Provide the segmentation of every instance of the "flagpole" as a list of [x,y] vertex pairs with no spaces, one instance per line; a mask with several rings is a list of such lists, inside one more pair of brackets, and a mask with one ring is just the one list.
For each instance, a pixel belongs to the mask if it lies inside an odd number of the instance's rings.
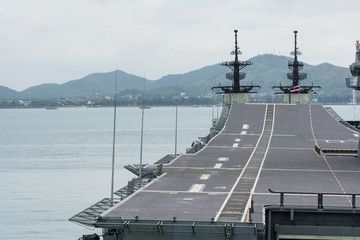
[[145,76],[144,78],[143,86],[142,103],[142,114],[141,131],[141,136],[140,153],[140,164],[139,171],[140,187],[142,187],[142,167],[143,149],[143,137],[144,119],[144,112],[145,106],[144,102],[145,94]]
[[176,98],[176,114],[175,118],[176,116],[175,123],[175,146],[174,157],[178,156],[177,155],[177,133],[178,129],[177,131],[178,125],[178,96],[179,98],[178,94],[179,95],[178,91],[179,93],[178,88],[178,80],[177,78],[177,83]]
[[116,127],[116,117],[117,99],[116,95],[117,89],[117,68],[116,71],[115,85],[114,98],[114,115],[113,132],[113,144],[112,161],[112,169],[111,186],[111,202],[113,202],[114,186],[114,174],[115,156],[115,145]]

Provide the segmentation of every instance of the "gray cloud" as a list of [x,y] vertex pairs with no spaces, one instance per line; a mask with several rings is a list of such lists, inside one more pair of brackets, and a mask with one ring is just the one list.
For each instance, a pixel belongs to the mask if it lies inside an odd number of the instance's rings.
[[64,0],[60,1],[50,0],[2,0],[0,4],[0,43],[1,59],[0,84],[20,91],[32,85],[53,82],[60,83],[80,78],[89,73],[111,71],[117,68],[138,75],[153,79],[157,79],[166,74],[185,72],[230,59],[229,53],[233,46],[233,29],[239,29],[239,45],[243,53],[242,60],[259,54],[274,53],[288,56],[293,47],[293,30],[298,30],[299,47],[303,53],[302,60],[311,64],[326,62],[341,66],[346,66],[353,61],[355,41],[360,38],[357,32],[358,11],[360,7],[360,0],[310,0],[298,1],[278,0],[274,1],[262,0],[247,1],[243,0],[171,0],[124,0],[120,1],[110,0],[82,0],[76,1]]

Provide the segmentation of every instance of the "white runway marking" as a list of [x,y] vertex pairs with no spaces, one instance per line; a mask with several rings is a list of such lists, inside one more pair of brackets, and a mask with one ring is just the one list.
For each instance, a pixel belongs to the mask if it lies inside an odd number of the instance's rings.
[[[218,148],[223,149],[232,148],[232,146],[207,146],[207,148]],[[241,148],[253,148],[251,146],[249,147],[243,146],[245,147],[238,147]]]
[[[240,134],[236,133],[223,133],[220,135],[227,136],[237,136]],[[250,133],[247,135],[254,136],[260,136],[261,134],[250,132],[252,133]]]
[[189,192],[202,192],[205,186],[205,184],[193,184],[189,190]]
[[273,134],[273,136],[280,137],[294,137],[297,135],[283,134]]
[[269,149],[275,150],[273,149],[285,150],[289,149],[294,150],[313,150],[313,148],[297,148],[291,147],[293,148],[285,147],[270,147]]
[[215,164],[214,168],[218,168],[217,169],[221,168],[222,164],[220,163],[216,163],[218,164]]
[[[163,169],[187,169],[202,170],[212,170],[215,168],[213,167],[181,167],[183,166],[176,167],[172,167],[168,166],[165,168]],[[230,168],[221,168],[221,170],[235,170],[237,171],[242,168],[239,167],[234,167]]]
[[[144,190],[141,192],[150,193],[156,193],[173,194],[170,191],[162,190]],[[230,193],[228,192],[207,192],[202,191],[198,192],[199,194],[216,195],[226,195]],[[177,191],[176,194],[192,194],[188,191]],[[187,199],[182,199],[185,200]],[[189,199],[190,201],[190,198]]]
[[207,180],[210,176],[210,174],[202,174],[200,178],[200,180]]

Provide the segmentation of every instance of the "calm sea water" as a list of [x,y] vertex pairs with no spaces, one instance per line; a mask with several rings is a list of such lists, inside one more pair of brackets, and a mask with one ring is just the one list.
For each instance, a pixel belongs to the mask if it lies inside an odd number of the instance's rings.
[[[61,108],[57,110],[33,109],[18,109],[0,110],[0,203],[2,216],[0,220],[0,239],[77,239],[83,234],[98,232],[98,230],[87,229],[70,222],[67,219],[105,197],[110,197],[113,121],[113,108]],[[123,168],[124,165],[138,163],[140,156],[140,142],[141,110],[137,108],[118,108],[117,112],[115,190],[125,186],[129,180],[135,176]],[[157,107],[145,111],[143,163],[152,163],[169,153],[174,154],[175,120],[175,107]],[[208,107],[179,107],[178,112],[178,152],[185,153],[186,148],[198,137],[208,135],[212,117],[220,113],[220,109]]]
[[[1,239],[76,239],[82,235],[100,231],[85,228],[70,222],[67,219],[105,197],[110,197],[113,114],[113,108],[61,108],[57,110],[33,109],[22,109],[0,110],[0,203],[2,216],[0,220],[0,233]],[[115,183],[116,190],[126,185],[128,180],[135,176],[123,168],[124,165],[138,163],[139,159],[140,143],[141,109],[136,108],[118,108]],[[169,153],[174,153],[175,117],[175,107],[161,107],[145,110],[144,141],[143,162],[152,163]],[[220,113],[220,109],[201,107],[197,108],[187,107],[180,107],[178,121],[178,152],[184,152],[197,137],[208,134],[212,117]],[[332,106],[345,120],[353,120],[353,106]]]
[[354,111],[354,106],[352,105],[332,105],[331,107],[345,120],[349,121],[354,120],[359,120],[360,112],[360,105],[356,105],[356,109]]

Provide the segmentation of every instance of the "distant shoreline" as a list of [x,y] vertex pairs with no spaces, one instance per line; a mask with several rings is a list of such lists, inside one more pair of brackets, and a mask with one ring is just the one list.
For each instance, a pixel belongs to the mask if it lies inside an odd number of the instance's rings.
[[[114,106],[91,106],[93,107],[85,106],[56,106],[56,109],[47,109],[50,110],[54,110],[64,108],[114,108]],[[38,106],[28,107],[21,106],[17,107],[0,107],[0,110],[5,109],[45,109],[45,110],[49,107],[42,106],[44,107],[36,107]],[[178,105],[178,107],[195,107],[193,108],[200,107],[208,107],[219,106],[217,105],[195,105],[197,106],[191,105]],[[163,107],[176,107],[176,105],[157,105],[155,106],[148,106],[152,108]],[[117,106],[117,108],[139,108],[142,106],[123,106],[119,105],[121,106]]]
[[[5,109],[36,109],[55,110],[64,108],[112,108],[115,106],[72,106],[68,105],[70,106],[24,106],[4,107],[0,107],[0,110]],[[178,105],[178,107],[194,107],[192,108],[201,107],[214,107],[219,106],[221,105],[216,105],[202,104],[204,105],[198,104],[200,105]],[[336,103],[338,104],[333,104],[323,103],[325,104],[319,103],[315,103],[317,104],[310,104],[313,105],[334,106],[349,106],[348,104]],[[176,107],[176,105],[155,105],[153,106],[147,106],[151,108],[164,107]],[[117,108],[141,108],[141,106],[128,106],[118,105]],[[268,103],[269,104],[282,104],[280,103]],[[54,107],[54,109],[48,109],[46,108],[51,108]],[[253,103],[256,104],[260,104],[258,103]],[[264,103],[264,104],[268,104],[266,103]]]

